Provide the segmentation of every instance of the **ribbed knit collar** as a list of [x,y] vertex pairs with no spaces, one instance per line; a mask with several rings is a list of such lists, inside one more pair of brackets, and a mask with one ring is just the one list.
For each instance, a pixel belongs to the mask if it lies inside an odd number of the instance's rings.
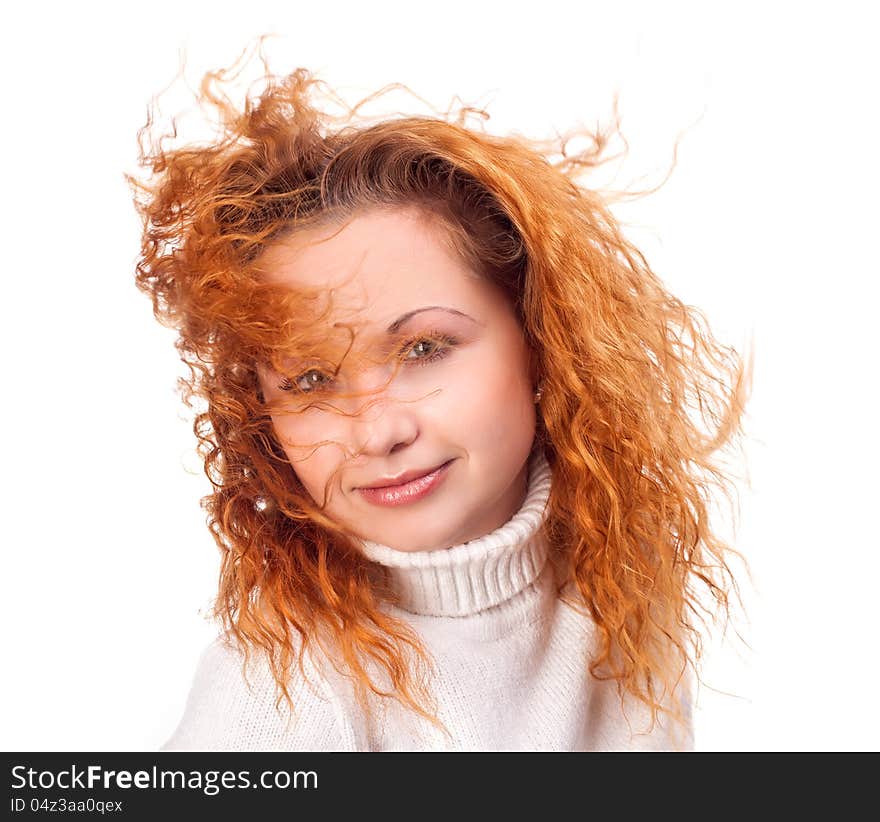
[[413,613],[436,616],[464,616],[488,609],[514,597],[537,579],[547,559],[547,546],[540,529],[550,492],[551,476],[549,464],[540,448],[536,447],[530,455],[528,489],[519,511],[506,523],[494,531],[474,540],[439,550],[408,552],[362,539],[364,554],[370,559],[389,568],[393,587],[400,596],[399,606]]

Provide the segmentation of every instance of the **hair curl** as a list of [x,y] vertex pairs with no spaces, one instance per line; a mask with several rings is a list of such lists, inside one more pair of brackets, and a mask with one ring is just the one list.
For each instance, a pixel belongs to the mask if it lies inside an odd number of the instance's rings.
[[[689,664],[697,670],[706,618],[728,617],[736,584],[727,559],[736,552],[715,533],[709,522],[710,487],[731,484],[712,456],[739,436],[753,365],[714,339],[701,313],[669,294],[642,255],[623,235],[601,195],[579,183],[582,176],[603,162],[609,134],[588,132],[590,147],[569,156],[564,137],[552,163],[547,143],[491,136],[466,124],[477,109],[463,107],[456,117],[397,117],[355,126],[356,106],[340,124],[314,101],[327,87],[303,67],[280,79],[266,69],[264,91],[237,108],[220,88],[229,70],[206,73],[197,98],[220,115],[221,131],[210,144],[166,148],[176,129],[144,146],[153,124],[152,113],[139,133],[139,162],[151,173],[144,181],[127,174],[144,227],[135,282],[151,297],[156,318],[179,331],[176,346],[190,376],[180,381],[184,402],[204,401],[192,424],[213,492],[202,500],[222,559],[215,615],[244,648],[266,652],[281,697],[291,701],[287,683],[295,658],[304,677],[303,656],[312,640],[325,647],[353,679],[361,706],[368,711],[368,692],[396,699],[436,724],[436,704],[417,666],[432,663],[414,630],[381,610],[382,600],[394,597],[354,542],[313,503],[278,444],[255,368],[295,348],[323,345],[309,336],[314,297],[267,285],[259,275],[260,253],[281,236],[309,225],[349,217],[369,207],[417,206],[437,215],[456,249],[472,267],[506,289],[536,358],[542,386],[537,438],[551,466],[553,481],[545,526],[563,597],[595,621],[601,643],[588,671],[595,677],[616,679],[622,700],[628,693],[647,705],[654,720],[662,711],[677,715],[670,697]],[[370,663],[389,680],[384,690],[370,677]]]

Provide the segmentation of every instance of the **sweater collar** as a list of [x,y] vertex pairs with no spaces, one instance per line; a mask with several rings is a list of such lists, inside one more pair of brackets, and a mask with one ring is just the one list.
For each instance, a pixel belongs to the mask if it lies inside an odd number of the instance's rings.
[[426,615],[461,617],[488,609],[514,597],[537,579],[547,559],[547,543],[541,528],[551,485],[550,467],[541,449],[537,446],[530,455],[528,489],[519,511],[506,523],[494,531],[479,538],[444,549],[408,553],[373,541],[361,540],[364,554],[370,559],[388,568],[392,585],[399,596],[398,606],[410,612]]

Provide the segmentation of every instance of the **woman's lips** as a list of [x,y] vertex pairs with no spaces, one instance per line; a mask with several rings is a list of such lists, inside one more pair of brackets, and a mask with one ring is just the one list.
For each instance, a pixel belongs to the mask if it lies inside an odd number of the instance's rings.
[[450,460],[433,471],[423,476],[398,485],[386,486],[375,488],[359,488],[358,492],[369,502],[377,505],[388,506],[397,506],[417,501],[428,495],[440,485],[448,472],[448,468],[454,460]]

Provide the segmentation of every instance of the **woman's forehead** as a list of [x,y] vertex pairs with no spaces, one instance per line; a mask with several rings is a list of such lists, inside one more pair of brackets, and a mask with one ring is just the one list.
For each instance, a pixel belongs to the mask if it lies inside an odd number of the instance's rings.
[[443,230],[434,222],[426,220],[416,210],[376,210],[351,218],[342,225],[309,228],[276,243],[261,256],[260,271],[267,281],[292,288],[316,292],[331,300],[330,325],[351,323],[385,328],[406,312],[434,305],[449,307],[470,315],[494,295],[488,283],[468,266],[444,240]]

